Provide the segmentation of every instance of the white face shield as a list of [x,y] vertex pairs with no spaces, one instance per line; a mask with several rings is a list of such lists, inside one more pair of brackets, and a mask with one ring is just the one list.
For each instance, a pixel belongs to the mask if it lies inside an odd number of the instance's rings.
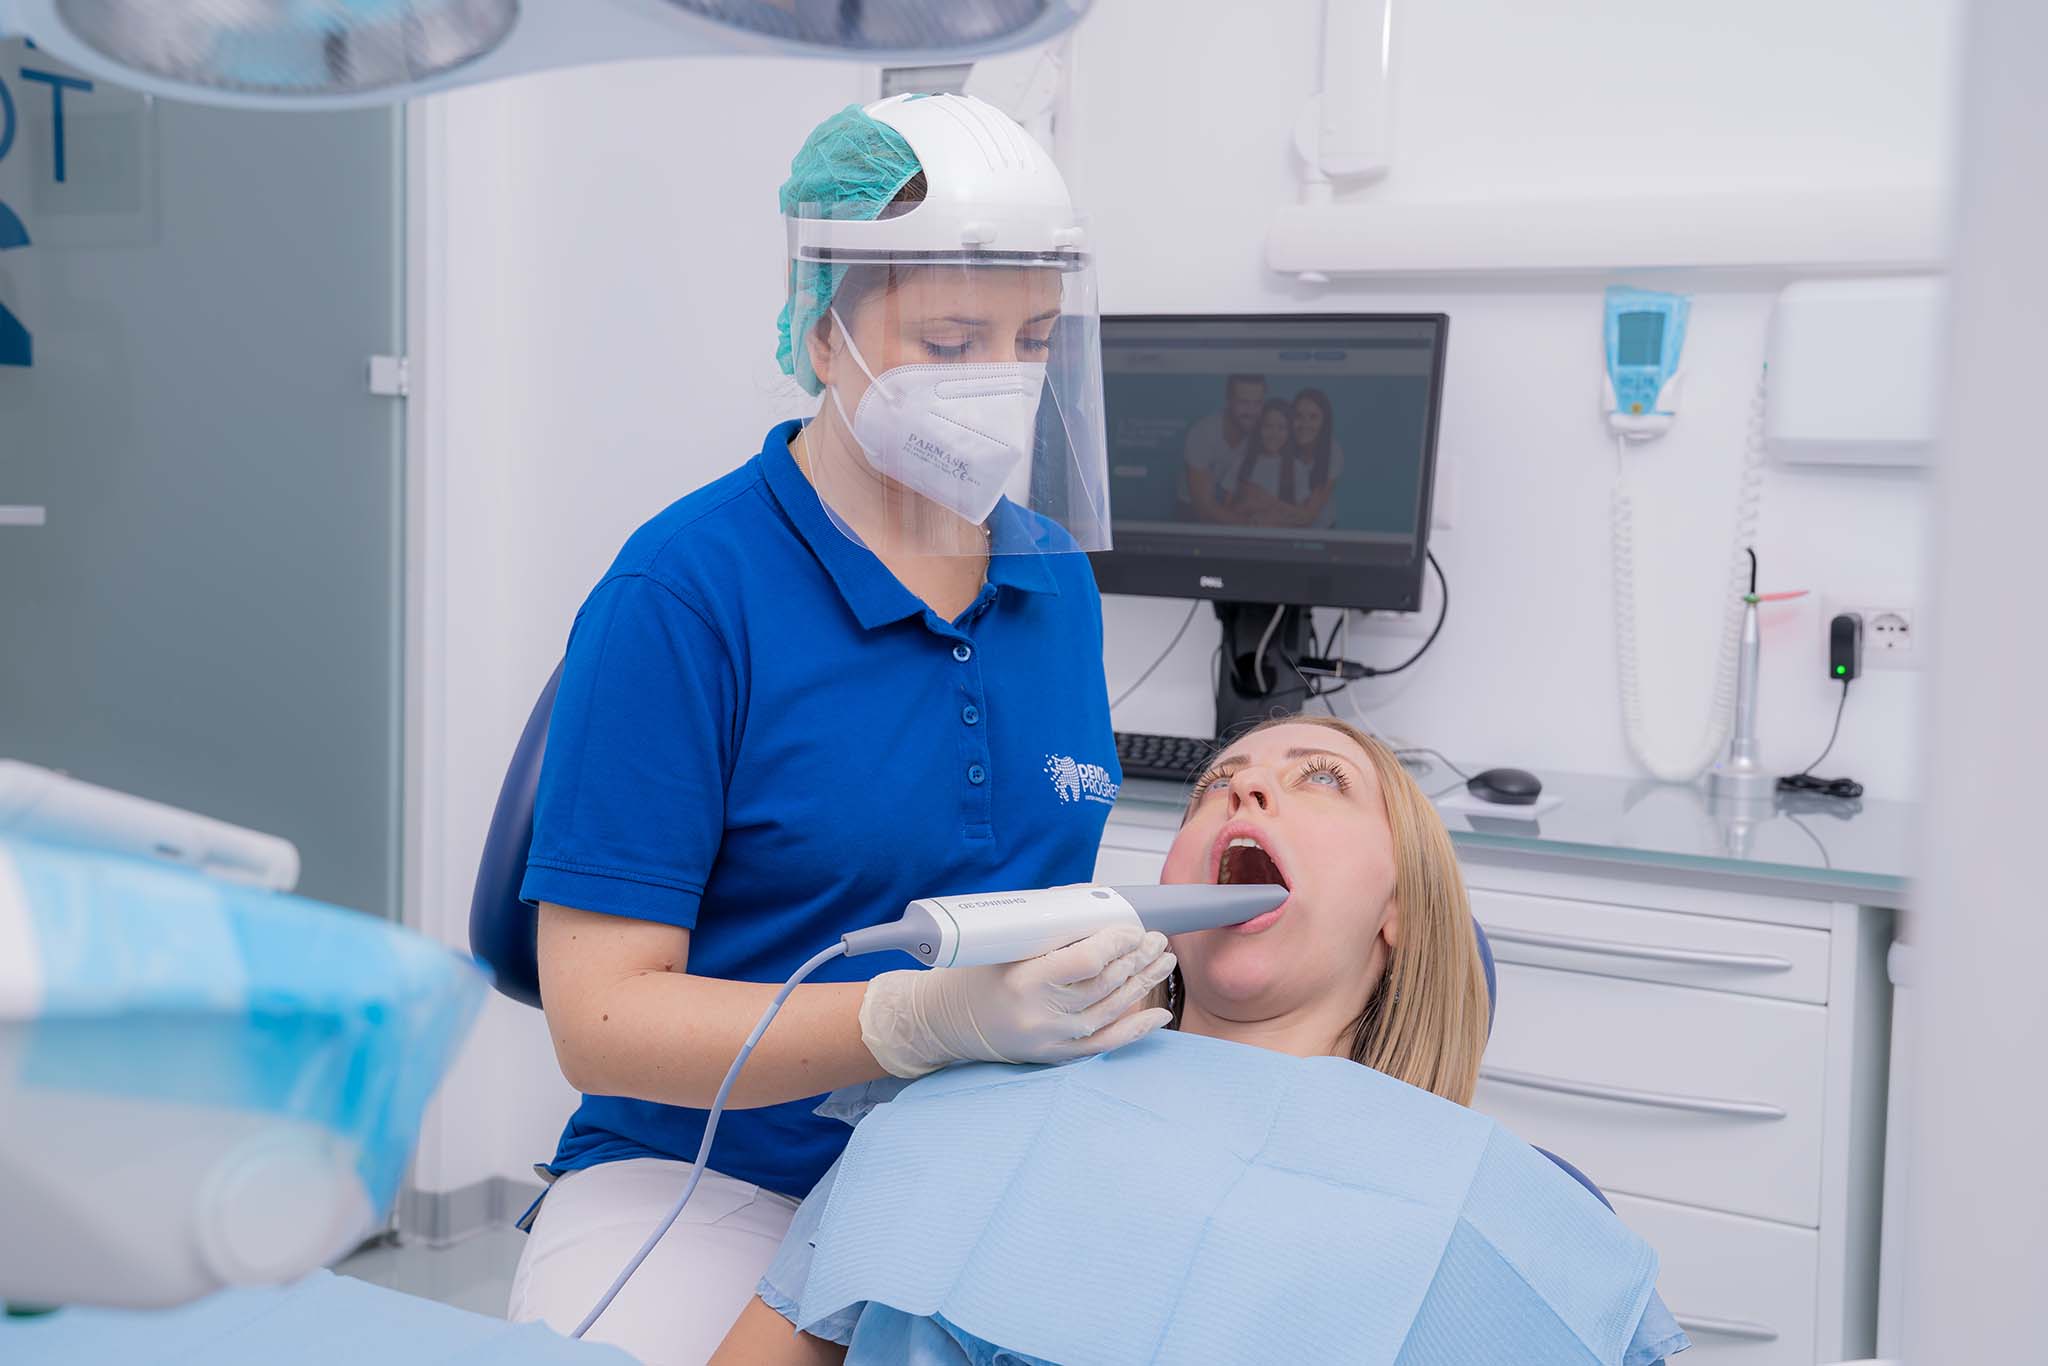
[[[926,198],[896,205],[877,219],[847,219],[835,205],[796,205],[788,218],[794,317],[816,320],[791,339],[823,386],[822,410],[792,446],[832,518],[846,535],[882,555],[1066,554],[1110,547],[1097,293],[1084,230],[1048,157],[1016,125],[986,105],[958,97],[885,101],[868,112],[902,131],[925,167]],[[998,188],[1022,199],[992,200]]]

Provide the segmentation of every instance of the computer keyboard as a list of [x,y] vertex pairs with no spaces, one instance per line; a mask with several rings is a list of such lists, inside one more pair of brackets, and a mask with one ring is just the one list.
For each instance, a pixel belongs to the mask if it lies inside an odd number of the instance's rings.
[[1206,769],[1217,749],[1212,740],[1191,737],[1123,732],[1114,733],[1118,759],[1126,779],[1141,778],[1180,782],[1190,781]]

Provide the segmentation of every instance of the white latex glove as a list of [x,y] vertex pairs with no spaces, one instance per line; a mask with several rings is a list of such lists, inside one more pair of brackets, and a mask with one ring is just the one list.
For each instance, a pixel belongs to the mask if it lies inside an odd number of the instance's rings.
[[863,1041],[887,1073],[913,1079],[954,1062],[971,1060],[1028,1063],[1059,1062],[1112,1050],[1142,1038],[1170,1020],[1169,1010],[1141,1006],[1177,964],[1163,934],[1125,926],[1105,929],[1038,958],[1006,964],[887,972],[870,980],[859,1014]]

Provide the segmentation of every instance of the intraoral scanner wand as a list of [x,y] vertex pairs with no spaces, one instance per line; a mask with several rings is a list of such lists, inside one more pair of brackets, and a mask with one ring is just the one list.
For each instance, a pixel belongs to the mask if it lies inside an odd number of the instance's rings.
[[973,966],[1030,959],[1075,942],[1101,929],[1124,925],[1176,935],[1243,923],[1280,907],[1290,894],[1285,886],[1264,884],[1175,884],[1154,886],[1110,887],[1089,885],[920,899],[909,904],[899,920],[852,932],[799,967],[773,998],[733,1061],[713,1101],[689,1180],[675,1205],[570,1336],[580,1339],[609,1305],[684,1210],[706,1167],[718,1123],[740,1071],[791,991],[821,965],[834,958],[898,949],[933,967]]
[[1106,927],[1129,925],[1170,936],[1242,923],[1278,908],[1290,894],[1285,886],[1262,884],[1173,884],[1123,887],[1083,885],[1048,889],[918,899],[909,904],[900,920],[852,932],[841,938],[848,957],[896,948],[933,967],[968,966],[1017,961],[1053,951]]

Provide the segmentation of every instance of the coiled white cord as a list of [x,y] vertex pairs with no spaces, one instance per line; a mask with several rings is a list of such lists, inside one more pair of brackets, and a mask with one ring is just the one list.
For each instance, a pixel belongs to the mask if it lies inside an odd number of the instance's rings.
[[683,1212],[705,1172],[719,1122],[726,1108],[729,1095],[748,1058],[793,990],[826,962],[848,952],[843,941],[817,953],[794,972],[772,998],[738,1052],[723,1079],[707,1114],[706,1124],[690,1174],[680,1197],[569,1336],[580,1340],[613,1301]]
[[1736,521],[1728,571],[1721,645],[1705,738],[1681,762],[1670,762],[1650,753],[1644,717],[1637,640],[1633,508],[1626,481],[1626,437],[1617,435],[1619,465],[1611,505],[1612,567],[1619,690],[1626,742],[1635,759],[1657,780],[1673,783],[1691,783],[1719,758],[1731,732],[1737,688],[1741,629],[1749,578],[1747,550],[1753,542],[1760,513],[1767,373],[1762,373],[1752,399],[1737,497]]

